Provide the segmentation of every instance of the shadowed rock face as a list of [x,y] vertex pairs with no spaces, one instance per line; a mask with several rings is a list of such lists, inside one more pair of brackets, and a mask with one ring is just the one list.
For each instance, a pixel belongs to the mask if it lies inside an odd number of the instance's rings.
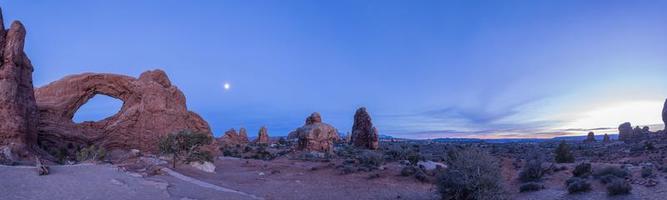
[[621,124],[618,129],[619,131],[619,140],[622,141],[628,141],[632,139],[633,129],[631,123],[627,122],[626,122],[622,124]]
[[[665,126],[664,130],[667,130],[667,99],[666,99],[663,107],[662,114],[662,119]],[[667,131],[663,131],[666,133],[667,133]]]
[[38,117],[37,108],[33,91],[32,78],[33,67],[27,56],[23,51],[26,31],[22,24],[18,21],[14,21],[8,30],[5,29],[2,19],[2,15],[0,10],[0,56],[2,59],[0,62],[0,147],[9,148],[10,154],[17,154],[21,158],[26,158],[37,140],[37,131]]
[[[35,95],[40,117],[38,129],[40,146],[47,148],[61,148],[74,145],[96,145],[111,149],[138,149],[144,151],[157,152],[157,143],[161,137],[186,129],[212,135],[208,123],[195,113],[187,110],[185,97],[179,89],[172,85],[166,74],[159,69],[142,73],[139,78],[135,78],[123,75],[88,73],[68,76],[35,90]],[[72,119],[76,111],[91,98],[98,94],[103,94],[123,101],[123,106],[118,113],[101,121],[93,122],[74,123]]]
[[351,142],[354,146],[369,149],[376,149],[379,147],[378,140],[378,133],[377,129],[373,126],[370,115],[367,112],[365,107],[360,107],[356,112],[354,116],[354,121],[352,129],[351,137],[350,138]]
[[294,137],[298,139],[297,150],[314,151],[328,152],[333,150],[333,146],[334,142],[340,139],[337,130],[332,126],[323,122],[319,113],[315,112],[310,115],[306,120],[306,124],[290,134]]
[[259,131],[257,139],[256,138],[255,143],[260,144],[268,144],[269,142],[269,137],[267,128],[264,126],[262,126]]

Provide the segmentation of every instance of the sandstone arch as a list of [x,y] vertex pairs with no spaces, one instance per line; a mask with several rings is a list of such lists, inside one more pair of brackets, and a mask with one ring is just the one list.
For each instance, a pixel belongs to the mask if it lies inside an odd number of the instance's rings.
[[[122,75],[98,73],[88,73],[68,76],[35,90],[35,96],[39,113],[38,137],[40,146],[51,148],[56,147],[61,148],[69,143],[77,145],[98,145],[110,149],[139,149],[143,151],[155,152],[159,138],[165,135],[184,129],[207,133],[212,135],[208,123],[195,113],[187,110],[185,97],[179,89],[172,85],[165,72],[158,70],[143,72],[138,78]],[[74,123],[72,119],[77,110],[90,99],[98,93],[122,100],[123,104],[119,112],[112,116],[102,120],[93,122]]]

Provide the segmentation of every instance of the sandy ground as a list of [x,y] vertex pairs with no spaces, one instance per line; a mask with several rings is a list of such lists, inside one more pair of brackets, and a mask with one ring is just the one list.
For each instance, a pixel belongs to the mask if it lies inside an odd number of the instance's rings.
[[282,158],[271,161],[251,160],[228,158],[216,161],[217,170],[215,174],[208,173],[181,166],[177,171],[189,176],[198,178],[207,182],[257,195],[269,200],[289,199],[294,200],[306,200],[319,199],[323,200],[346,199],[361,199],[366,200],[383,199],[417,199],[421,200],[438,199],[433,185],[429,183],[421,183],[413,177],[405,177],[399,176],[401,167],[396,162],[385,165],[386,169],[379,171],[380,178],[369,179],[370,174],[375,172],[359,172],[351,174],[343,175],[335,168],[333,163],[299,161]]
[[52,166],[50,175],[44,176],[38,176],[34,168],[28,167],[0,166],[0,199],[5,200],[96,200],[112,199],[117,200],[152,199],[173,199],[177,200],[194,199],[251,199],[244,196],[203,187],[169,176],[162,175],[144,178],[120,170],[110,165],[98,165],[82,164],[84,165]]
[[[26,166],[0,166],[0,200],[8,199],[15,200],[55,200],[112,199],[116,200],[143,199],[173,199],[182,200],[193,199],[202,200],[227,199],[231,200],[276,199],[304,200],[319,199],[372,199],[438,199],[432,184],[419,182],[415,178],[398,176],[401,168],[398,164],[388,164],[384,170],[373,172],[358,172],[344,176],[334,167],[335,163],[297,161],[283,158],[272,161],[250,160],[230,158],[223,158],[216,161],[217,173],[209,173],[197,170],[186,165],[181,165],[176,169],[160,175],[145,177],[122,171],[111,165],[95,165],[89,164],[62,166],[51,166],[51,174],[44,176],[38,176],[34,168]],[[368,178],[373,173],[380,173],[380,178]]]

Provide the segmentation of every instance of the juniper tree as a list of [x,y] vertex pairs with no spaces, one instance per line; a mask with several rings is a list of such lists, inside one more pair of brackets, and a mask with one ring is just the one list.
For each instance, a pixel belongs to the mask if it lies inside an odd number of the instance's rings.
[[159,149],[161,153],[166,154],[172,154],[172,165],[175,169],[177,161],[181,158],[189,158],[193,156],[198,156],[204,152],[200,152],[199,147],[212,143],[212,138],[206,134],[193,132],[188,130],[184,130],[177,133],[169,135],[160,139],[159,144]]

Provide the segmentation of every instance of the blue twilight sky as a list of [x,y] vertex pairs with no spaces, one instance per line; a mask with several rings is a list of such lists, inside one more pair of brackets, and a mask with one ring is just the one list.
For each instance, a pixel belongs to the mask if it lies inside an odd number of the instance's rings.
[[[381,0],[373,1],[249,0],[227,1],[133,1],[16,1],[0,0],[6,23],[20,19],[27,27],[26,51],[35,65],[34,80],[36,86],[41,86],[69,74],[88,72],[109,72],[136,76],[149,69],[162,68],[186,95],[188,108],[204,116],[218,136],[230,128],[247,127],[252,136],[263,125],[268,125],[270,135],[283,135],[303,124],[305,117],[315,111],[321,112],[324,121],[335,126],[344,134],[351,129],[355,108],[365,105],[382,134],[411,138],[454,137],[548,137],[571,134],[580,134],[589,129],[614,127],[625,121],[643,125],[662,123],[659,113],[667,94],[667,1],[612,1],[608,0],[544,1],[397,1]],[[75,120],[100,119],[115,113],[120,106],[107,99],[95,98],[81,109]],[[230,90],[223,90],[223,83],[230,83]]]

